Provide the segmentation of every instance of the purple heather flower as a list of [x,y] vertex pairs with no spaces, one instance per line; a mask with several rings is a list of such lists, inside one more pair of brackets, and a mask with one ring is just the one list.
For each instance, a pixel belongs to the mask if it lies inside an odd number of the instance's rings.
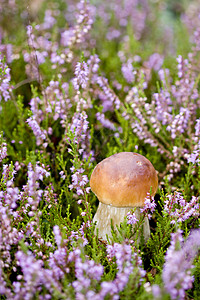
[[1,72],[0,77],[0,102],[3,98],[6,102],[7,101],[11,98],[11,94],[12,88],[10,84],[11,77],[10,74],[10,70],[7,65],[2,59],[0,55],[0,68]]
[[47,177],[51,174],[49,172],[45,170],[44,166],[39,166],[37,163],[34,168],[33,166],[30,162],[28,165],[28,181],[27,185],[29,189],[29,195],[30,197],[34,195],[36,190],[39,186],[38,180],[43,180],[44,176]]
[[[95,159],[92,157],[94,154],[94,152],[92,151],[88,151],[88,149],[90,137],[88,126],[89,122],[87,120],[87,115],[84,110],[80,113],[76,113],[74,114],[70,128],[70,130],[74,133],[74,137],[73,141],[69,141],[77,144],[77,149],[80,155],[82,155],[82,158],[88,159],[91,156],[91,160]],[[71,150],[69,147],[68,151],[70,152]],[[69,137],[66,138],[69,140]]]
[[86,40],[86,37],[89,31],[90,30],[94,20],[95,10],[94,6],[91,6],[88,1],[82,0],[77,4],[77,12],[75,16],[76,20],[76,25],[61,33],[61,44],[68,48],[66,49],[65,53],[67,58],[67,61],[71,61],[73,57],[73,53],[71,49],[74,45],[79,44]]
[[151,197],[150,193],[147,193],[147,196],[146,196],[144,204],[145,204],[143,208],[140,209],[141,213],[147,214],[147,215],[150,220],[153,212],[154,212],[156,205],[155,201],[153,197]]
[[0,295],[2,295],[8,299],[14,299],[13,292],[12,294],[11,289],[7,287],[7,283],[4,277],[3,271],[2,269],[2,265],[0,265]]
[[64,173],[64,171],[60,171],[59,173],[62,179],[65,180],[66,176]]
[[3,182],[6,182],[6,184],[8,187],[12,185],[13,183],[14,177],[17,172],[16,171],[12,166],[13,165],[9,164],[11,165],[5,164],[3,166],[2,176]]
[[198,119],[196,120],[195,131],[194,138],[193,138],[196,144],[195,144],[193,152],[190,155],[189,154],[187,159],[189,164],[190,161],[193,165],[194,164],[198,163],[200,166],[200,157],[199,159],[200,153],[200,119]]
[[45,12],[44,22],[41,26],[40,24],[40,29],[45,30],[52,28],[53,26],[56,22],[55,18],[52,15],[52,10],[48,9]]
[[17,203],[19,199],[19,192],[18,188],[13,187],[13,185],[12,181],[8,178],[6,178],[7,182],[6,181],[5,189],[4,191],[0,191],[0,222],[1,226],[0,230],[1,252],[1,259],[0,270],[2,266],[8,268],[10,263],[11,263],[11,255],[10,250],[12,245],[16,245],[23,238],[23,234],[21,230],[17,230],[17,228],[13,227],[12,221],[18,216],[16,212]]
[[76,19],[78,24],[84,24],[85,27],[83,31],[86,33],[88,32],[91,27],[91,26],[93,23],[94,7],[89,5],[89,1],[81,0],[80,1],[77,5],[77,7],[79,11],[77,15],[76,14]]
[[89,75],[89,71],[87,63],[83,61],[84,62],[78,62],[76,65],[75,70],[75,74],[76,76],[73,81],[74,87],[77,90],[79,90],[80,87],[84,89],[86,88],[88,80],[89,80],[88,75]]
[[[149,144],[153,147],[157,147],[159,152],[163,153],[163,149],[153,134],[149,130],[147,125],[150,121],[156,133],[160,132],[160,123],[159,123],[156,115],[155,114],[155,108],[151,102],[151,104],[147,102],[147,98],[143,96],[143,97],[140,96],[138,88],[133,87],[129,92],[125,100],[126,101],[130,104],[134,113],[136,118],[133,118],[131,114],[125,111],[124,110],[123,117],[129,120],[130,118],[131,122],[131,126],[133,130],[133,131],[138,137],[140,139]],[[145,115],[143,112],[145,109]]]
[[31,252],[29,250],[26,255],[25,253],[21,251],[17,251],[16,255],[17,265],[21,268],[22,272],[23,275],[18,275],[17,279],[20,281],[17,281],[13,282],[13,288],[15,295],[14,299],[18,300],[21,299],[32,299],[36,293],[39,287],[44,282],[43,261],[41,260],[36,260]]
[[26,215],[28,213],[29,216],[33,216],[37,213],[36,212],[40,213],[37,209],[40,201],[44,192],[41,188],[40,190],[39,180],[43,180],[44,177],[48,177],[50,174],[49,172],[45,170],[44,166],[37,163],[36,162],[35,168],[30,162],[28,165],[28,180],[27,184],[23,186],[23,191],[20,192],[20,197],[26,201],[26,203],[23,207],[23,211]]
[[152,292],[155,299],[158,298],[160,299],[161,295],[161,290],[159,286],[160,285],[152,285]]
[[27,35],[30,37],[33,31],[33,29],[31,25],[29,25],[26,27],[27,31]]
[[45,141],[47,137],[47,132],[45,130],[41,129],[40,125],[39,125],[34,116],[30,117],[27,120],[28,125],[30,126],[33,131],[34,134],[36,138],[36,142],[38,146],[42,144],[43,143],[44,146],[46,144],[42,142],[44,141]]
[[57,281],[58,280],[62,279],[64,277],[65,273],[69,273],[68,263],[67,258],[68,260],[68,255],[66,247],[61,247],[58,249],[54,251],[56,252],[52,253],[51,251],[49,261],[49,265],[52,271],[53,277],[55,277]]
[[[138,138],[149,144],[153,147],[156,147],[161,154],[166,153],[166,155],[170,157],[172,155],[171,161],[167,167],[169,171],[168,180],[172,179],[175,173],[180,171],[185,159],[188,159],[188,162],[199,163],[199,156],[198,158],[199,148],[198,144],[199,138],[199,132],[198,135],[191,130],[195,127],[195,132],[198,131],[198,120],[195,126],[195,115],[198,105],[199,96],[195,81],[197,76],[194,58],[192,55],[188,55],[188,58],[184,60],[182,57],[178,57],[178,68],[181,73],[179,79],[173,84],[168,70],[161,69],[158,73],[162,82],[162,86],[159,92],[154,94],[151,102],[149,104],[144,96],[140,96],[132,90],[129,91],[125,101],[129,102],[133,110],[135,118],[125,110],[123,116],[130,121],[134,133],[137,134]],[[169,148],[161,142],[156,136],[158,134],[160,135],[163,130],[163,125],[165,125],[166,134],[170,133],[172,140],[175,140],[179,136],[191,131],[191,136],[190,141],[195,143],[192,150],[189,155],[187,143],[182,148],[174,146],[173,150],[168,151]]]
[[183,68],[183,59],[181,55],[180,54],[177,58],[178,66],[177,65],[178,71],[178,76],[179,78],[183,77],[183,71],[184,73]]
[[73,174],[72,175],[72,184],[69,185],[69,189],[71,190],[72,189],[76,189],[77,195],[84,195],[84,191],[85,191],[88,193],[90,191],[85,189],[85,185],[89,182],[87,175],[82,175],[82,172],[84,172],[84,170],[79,169]]
[[182,231],[178,230],[176,233],[172,234],[171,244],[166,253],[162,276],[164,284],[165,289],[170,295],[172,299],[176,299],[185,300],[185,291],[192,288],[192,284],[195,278],[191,275],[191,271],[193,267],[192,264],[195,257],[200,246],[200,230],[193,230],[183,245]]
[[170,81],[170,73],[169,69],[165,68],[164,69],[160,69],[158,72],[159,77],[160,79],[163,83],[166,88],[167,82],[168,81]]
[[136,224],[138,222],[138,218],[137,220],[136,216],[134,212],[128,212],[127,215],[127,221],[128,219],[127,224],[135,225],[133,224]]
[[88,221],[85,223],[84,221],[81,226],[78,230],[79,231],[71,231],[71,234],[69,238],[72,241],[76,241],[81,239],[83,247],[84,246],[88,244],[88,241],[86,237],[85,236],[85,229],[90,227],[91,225],[92,224]]
[[[53,229],[54,234],[56,243],[58,247],[58,248],[53,254],[52,252],[50,253],[49,264],[52,270],[53,276],[57,280],[59,280],[63,278],[65,274],[65,273],[69,273],[68,262],[68,253],[67,248],[64,243],[61,246],[62,236],[59,228],[60,227],[56,225]],[[62,241],[65,242],[65,240]]]
[[109,259],[110,261],[114,257],[116,258],[116,262],[118,271],[115,279],[111,282],[107,282],[103,281],[101,284],[101,289],[99,293],[100,299],[104,299],[104,298],[107,294],[112,296],[114,300],[115,299],[119,299],[119,297],[118,293],[124,289],[127,284],[129,280],[130,275],[134,272],[136,277],[135,278],[136,280],[137,276],[141,279],[145,276],[145,271],[141,268],[141,264],[142,262],[140,258],[141,257],[138,257],[137,253],[132,253],[132,249],[131,245],[114,243],[113,245],[107,245],[108,260]]
[[61,245],[62,237],[59,226],[57,225],[56,224],[53,228],[53,231],[56,243],[58,247],[58,249]]
[[135,78],[136,70],[135,72],[132,64],[132,61],[130,59],[126,62],[128,63],[123,63],[121,70],[122,70],[122,73],[127,82],[130,83],[134,82]]
[[119,99],[114,92],[109,86],[107,78],[99,76],[96,79],[96,81],[99,86],[102,90],[105,98],[104,97],[104,101],[106,101],[110,102],[110,104],[109,106],[113,108],[118,109],[120,108],[120,101]]
[[171,110],[172,112],[172,105],[171,96],[169,92],[161,89],[160,92],[161,93],[154,93],[153,98],[154,96],[155,101],[155,105],[156,105],[155,109],[156,111],[156,115],[159,121],[164,125],[171,123],[172,119]]
[[166,201],[165,199],[164,204],[164,208],[163,212],[171,217],[172,219],[171,223],[174,223],[179,222],[177,223],[183,222],[188,219],[192,216],[194,216],[194,217],[199,215],[199,207],[198,198],[192,195],[192,199],[188,203],[179,192],[176,192],[172,195],[173,194],[167,195]]
[[0,146],[0,163],[7,155],[7,144],[3,142]]
[[10,212],[14,218],[18,216],[18,213],[16,212],[15,211],[17,207],[17,202],[19,199],[19,189],[16,187],[12,187],[11,184],[12,184],[11,181],[8,181],[7,183],[7,187],[6,192],[4,198],[5,204],[9,206]]
[[50,174],[51,173],[46,170],[44,165],[42,163],[41,167],[37,162],[35,166],[35,171],[37,175],[37,178],[42,181],[43,181],[44,176],[47,177],[51,176],[50,175]]
[[96,112],[96,117],[99,122],[103,125],[103,127],[107,128],[113,131],[116,131],[117,130],[114,124],[114,122],[113,124],[110,120],[106,119],[104,114],[99,112],[97,114]]
[[51,61],[53,64],[57,64],[61,65],[65,63],[64,57],[66,56],[63,54],[59,55],[56,53],[52,53],[51,56]]
[[91,68],[92,68],[92,72],[94,73],[98,73],[97,72],[99,68],[100,59],[99,58],[97,54],[93,55],[91,55],[87,62],[87,63],[90,69]]
[[200,156],[200,149],[199,151],[200,147],[200,145],[198,150],[194,150],[190,155],[191,156],[189,156],[187,161],[189,162],[187,163],[191,162],[193,164],[200,163],[199,154]]
[[[58,120],[59,118],[61,119],[60,123],[63,124],[63,120],[67,120],[67,112],[71,107],[72,103],[71,105],[70,99],[67,99],[68,88],[68,84],[64,84],[60,85],[59,81],[55,81],[51,80],[48,87],[46,88],[45,93],[45,99],[49,99],[46,102],[45,113],[52,116],[54,120]],[[40,109],[39,108],[38,113],[39,114],[40,113]]]
[[72,284],[75,290],[76,295],[76,299],[82,299],[91,289],[94,281],[95,284],[95,281],[100,281],[101,278],[103,274],[104,269],[102,265],[98,264],[97,264],[92,260],[87,259],[87,257],[83,260],[82,261],[81,255],[81,251],[80,249],[76,249],[69,253],[68,259],[70,262],[73,261],[75,262],[75,273],[76,279]]
[[40,110],[38,106],[42,103],[42,100],[38,97],[34,97],[36,98],[32,98],[30,102],[30,107],[36,121],[39,123],[43,120],[44,116],[43,115],[43,111],[41,109]]
[[0,44],[0,53],[4,55],[5,55],[7,63],[10,64],[12,62],[13,58],[12,52],[13,46],[12,44]]
[[139,6],[137,1],[133,1],[127,0],[122,2],[120,1],[114,1],[106,2],[105,9],[104,6],[98,9],[98,13],[107,25],[109,28],[110,15],[107,11],[108,8],[109,10],[115,18],[115,24],[117,24],[117,27],[112,27],[110,31],[111,31],[109,38],[113,38],[123,32],[129,21],[134,30],[134,37],[136,40],[140,39],[142,34],[145,27],[145,21],[147,18],[149,9],[149,5],[145,2],[141,2]]
[[190,116],[191,116],[191,111],[186,108],[181,107],[180,110],[179,114],[177,114],[172,122],[172,123],[167,126],[167,130],[171,132],[171,135],[172,139],[175,139],[177,135],[181,134],[179,133],[184,133],[187,128]]
[[116,39],[120,37],[121,34],[120,31],[114,28],[110,28],[107,33],[106,36],[107,39],[110,40]]
[[122,272],[123,268],[124,262],[127,262],[128,265],[130,265],[130,263],[132,256],[132,250],[130,245],[123,244],[123,245],[116,243],[113,244],[115,245],[108,245],[107,248],[108,258],[111,259],[115,256],[116,258],[117,267],[120,272]]
[[87,120],[87,115],[84,111],[81,113],[76,113],[73,118],[72,123],[70,128],[72,132],[74,132],[75,135],[74,142],[78,144],[82,141],[84,141],[86,136],[87,131],[89,122]]
[[69,29],[64,31],[61,33],[61,44],[66,47],[70,46],[71,43],[74,37],[74,31],[73,29]]
[[46,58],[48,55],[47,51],[43,51],[41,52],[37,50],[33,53],[35,54],[31,53],[32,54],[27,53],[24,53],[24,58],[25,62],[33,63],[32,62],[32,60],[36,60],[38,65],[43,64],[45,62]]
[[195,132],[195,136],[200,138],[200,119],[196,119]]
[[159,71],[162,66],[163,62],[163,58],[159,53],[155,53],[153,54],[149,57],[148,61],[144,63],[145,67],[149,68],[150,69],[154,69],[155,71]]
[[37,50],[35,52],[36,59],[37,57],[37,62],[39,65],[44,63],[46,59],[46,58],[48,55],[47,51],[43,51],[41,52]]

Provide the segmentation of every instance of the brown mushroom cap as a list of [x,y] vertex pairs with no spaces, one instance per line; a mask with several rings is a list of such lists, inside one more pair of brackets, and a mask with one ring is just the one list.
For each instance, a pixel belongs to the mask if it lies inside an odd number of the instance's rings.
[[118,207],[136,207],[144,206],[145,197],[147,196],[147,193],[151,191],[151,195],[154,196],[157,190],[158,183],[158,179],[156,171],[151,163],[148,159],[141,155],[136,153],[130,152],[122,152],[113,155],[105,159],[98,164],[94,169],[91,176],[90,181],[90,186],[95,195],[98,197],[99,201],[105,204],[112,205]]

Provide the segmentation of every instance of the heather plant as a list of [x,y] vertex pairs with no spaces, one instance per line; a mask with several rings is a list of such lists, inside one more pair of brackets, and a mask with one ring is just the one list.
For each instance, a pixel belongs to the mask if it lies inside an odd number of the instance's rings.
[[[140,299],[200,299],[199,215],[200,163],[199,32],[198,2],[135,0],[114,1],[60,0],[29,1],[8,1],[0,0],[0,299]],[[148,193],[139,218],[131,209],[120,226],[111,227],[112,235],[105,240],[99,238],[93,219],[98,202],[89,185],[91,172],[99,161],[113,154],[122,151],[137,152],[147,157],[158,172],[159,188],[154,198]],[[148,241],[144,240],[142,227],[146,216],[149,220],[151,235]]]

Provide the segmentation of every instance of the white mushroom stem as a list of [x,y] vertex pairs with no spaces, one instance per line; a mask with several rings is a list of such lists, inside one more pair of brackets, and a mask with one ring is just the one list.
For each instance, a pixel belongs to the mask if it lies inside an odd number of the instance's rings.
[[[132,209],[134,209],[134,207],[117,207],[109,205],[104,204],[100,202],[99,201],[99,205],[93,219],[93,222],[96,222],[96,226],[98,229],[98,236],[104,240],[107,240],[106,234],[110,237],[112,236],[111,231],[111,218],[114,228],[117,224],[119,226],[121,222],[123,222],[125,217],[126,217],[128,212]],[[144,221],[143,228],[143,232],[144,240],[146,241],[148,240],[150,236],[150,232],[149,221],[147,217],[146,216]],[[139,220],[141,215],[140,209],[138,206],[135,211],[135,215],[138,220]]]

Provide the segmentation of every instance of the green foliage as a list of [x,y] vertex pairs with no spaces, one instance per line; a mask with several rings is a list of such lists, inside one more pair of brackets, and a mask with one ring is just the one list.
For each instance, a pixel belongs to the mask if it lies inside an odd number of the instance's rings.
[[166,222],[166,218],[163,218],[163,216],[158,216],[157,221],[156,233],[152,233],[151,239],[148,240],[147,245],[147,255],[151,257],[150,262],[150,266],[156,270],[157,272],[161,272],[164,261],[164,257],[167,247],[169,246],[170,234],[173,230],[173,228],[168,219]]

